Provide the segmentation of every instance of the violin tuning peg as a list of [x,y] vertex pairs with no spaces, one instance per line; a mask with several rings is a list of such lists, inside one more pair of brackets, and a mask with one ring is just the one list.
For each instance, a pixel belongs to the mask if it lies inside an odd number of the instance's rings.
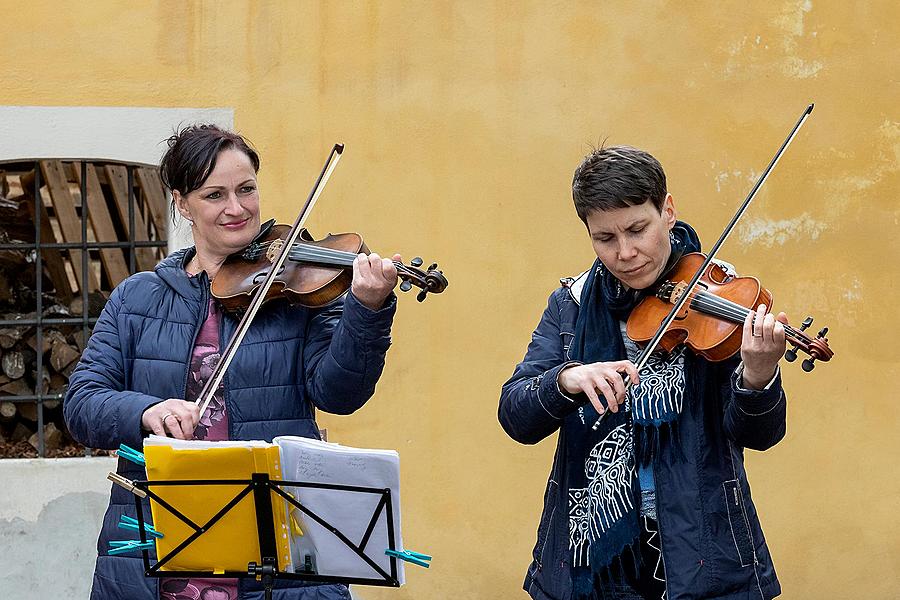
[[813,322],[813,318],[809,315],[803,322],[800,327],[800,331],[804,331],[805,330],[811,326]]
[[420,267],[423,263],[423,259],[420,257],[415,257],[410,261],[410,265],[414,267]]
[[403,280],[400,285],[400,289],[402,292],[406,292],[410,290],[412,286],[411,282],[408,280]]
[[417,301],[422,302],[424,301],[427,296],[427,292],[425,290],[421,290],[417,296]]
[[811,372],[815,367],[813,358],[809,358],[804,360],[801,364],[802,370],[805,372]]
[[436,269],[438,265],[436,264],[438,263],[433,263],[428,267],[427,271],[432,271]]
[[798,346],[794,346],[794,347],[787,350],[784,355],[785,359],[789,362],[793,362],[798,358],[797,354]]
[[817,338],[823,338],[827,335],[828,331],[828,327],[824,327],[817,335]]

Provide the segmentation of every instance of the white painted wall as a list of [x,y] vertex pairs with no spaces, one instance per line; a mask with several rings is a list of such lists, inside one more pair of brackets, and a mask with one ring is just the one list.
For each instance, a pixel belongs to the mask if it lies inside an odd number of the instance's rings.
[[86,599],[89,595],[96,553],[96,544],[111,485],[105,475],[116,468],[116,459],[107,457],[53,459],[0,459],[0,480],[3,486],[0,495],[0,598],[39,600],[55,598]]
[[[220,108],[79,107],[0,106],[0,161],[49,158],[72,159],[101,159],[157,165],[166,148],[165,141],[178,126],[197,122],[212,123],[233,129],[234,115],[232,109]],[[189,227],[180,219],[174,223],[170,223],[169,252],[192,244]]]

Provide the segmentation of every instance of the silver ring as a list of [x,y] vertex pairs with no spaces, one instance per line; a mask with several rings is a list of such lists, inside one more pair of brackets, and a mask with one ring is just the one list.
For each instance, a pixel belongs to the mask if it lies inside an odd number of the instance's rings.
[[764,336],[762,334],[758,334],[754,333],[751,332],[752,337],[755,337],[760,338]]
[[[166,419],[171,416],[174,416],[172,412],[167,412],[162,418],[162,422],[165,423]],[[177,421],[177,416],[176,419]]]

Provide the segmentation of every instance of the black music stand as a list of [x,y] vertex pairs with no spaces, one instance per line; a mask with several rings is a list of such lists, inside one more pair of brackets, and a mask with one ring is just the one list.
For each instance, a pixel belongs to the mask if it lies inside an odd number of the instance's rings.
[[[264,587],[266,600],[271,600],[275,579],[300,580],[327,583],[399,587],[397,557],[390,556],[390,574],[364,553],[382,510],[386,513],[389,549],[396,549],[391,496],[390,489],[294,481],[271,480],[267,473],[253,473],[250,480],[233,479],[227,480],[181,480],[133,481],[134,487],[143,491],[161,507],[195,531],[174,549],[151,565],[148,550],[142,549],[146,577],[168,577],[177,576],[211,578],[248,578],[259,579]],[[276,535],[271,492],[277,494],[337,537],[374,570],[378,577],[345,577],[304,572],[296,573],[278,571]],[[202,535],[252,491],[254,500],[260,555],[259,563],[250,561],[247,571],[161,571],[161,568]],[[380,495],[379,501],[361,540],[356,544],[335,526],[325,520],[284,491],[283,487],[317,488]],[[238,485],[246,485],[228,503],[204,524],[199,526],[149,488],[156,486],[173,486]],[[141,498],[135,495],[135,501],[140,541],[148,542]]]

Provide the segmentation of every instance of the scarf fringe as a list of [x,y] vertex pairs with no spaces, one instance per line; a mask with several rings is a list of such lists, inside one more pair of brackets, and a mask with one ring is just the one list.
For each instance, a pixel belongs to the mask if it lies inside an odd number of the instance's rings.
[[573,585],[573,600],[616,600],[616,586],[622,586],[627,584],[626,575],[626,565],[629,561],[634,574],[640,573],[643,566],[643,559],[639,548],[640,537],[624,546],[610,564],[603,567],[598,571],[593,571],[591,567],[580,567],[572,569]]

